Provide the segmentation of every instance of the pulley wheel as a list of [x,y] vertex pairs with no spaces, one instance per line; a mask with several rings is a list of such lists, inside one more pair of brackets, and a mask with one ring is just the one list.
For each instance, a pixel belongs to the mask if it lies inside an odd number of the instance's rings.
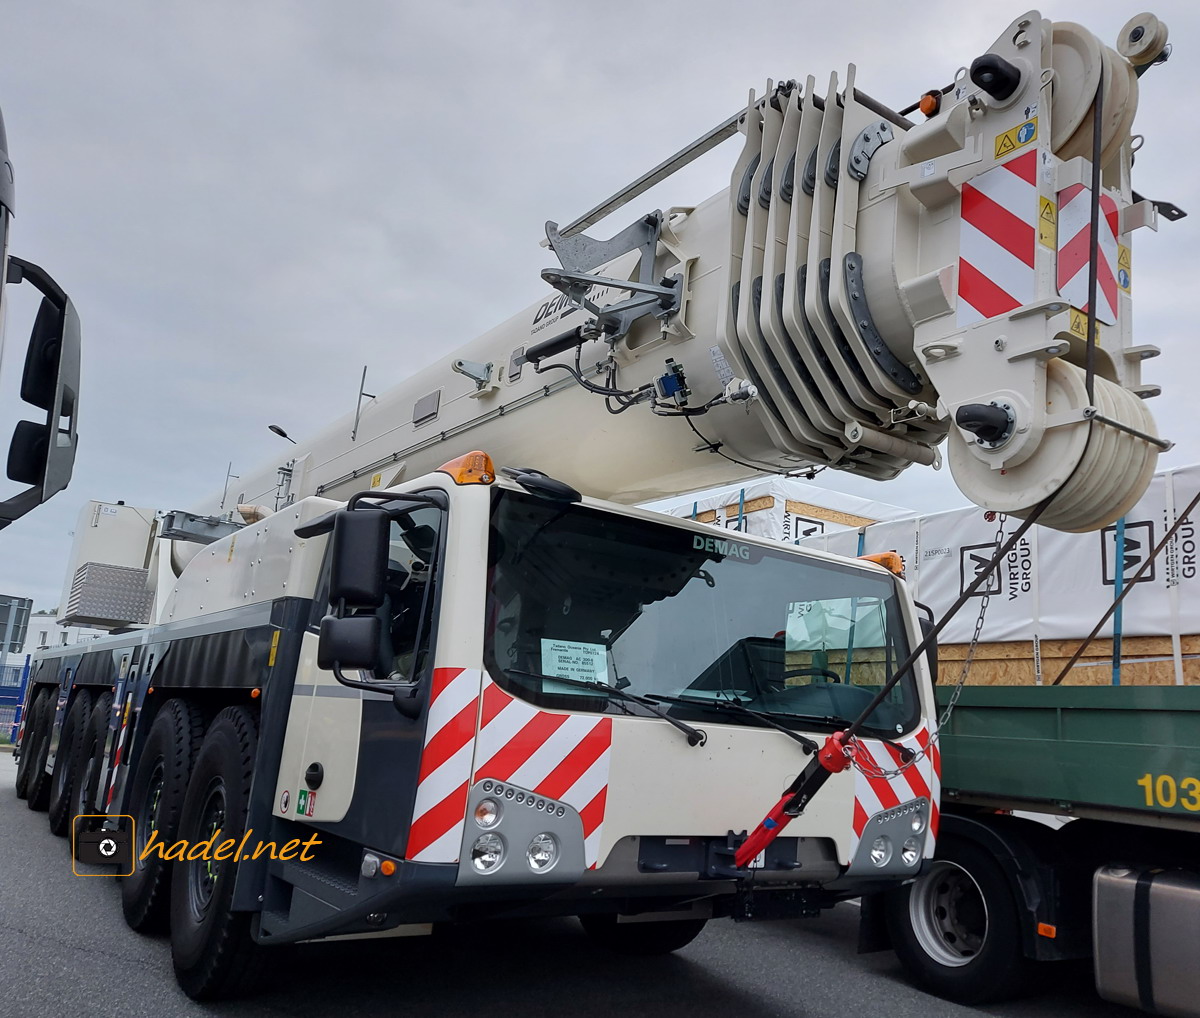
[[[1158,447],[1104,424],[1080,422],[1047,429],[1035,454],[1002,474],[976,456],[959,430],[951,428],[947,458],[957,485],[972,501],[983,507],[1025,518],[1040,501],[1053,494],[1053,501],[1039,519],[1039,524],[1067,532],[1087,532],[1106,526],[1127,512],[1144,494],[1157,463]],[[1100,414],[1151,435],[1156,434],[1153,419],[1140,398],[1115,383],[1098,376],[1094,379],[1095,404]],[[1057,357],[1047,363],[1046,408],[1050,415],[1088,406],[1084,370]]]

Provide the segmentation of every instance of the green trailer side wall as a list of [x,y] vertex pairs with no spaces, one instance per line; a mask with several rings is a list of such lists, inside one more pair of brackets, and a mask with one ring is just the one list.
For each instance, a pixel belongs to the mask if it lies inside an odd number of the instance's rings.
[[[1054,804],[1053,812],[1063,812],[1059,804],[1133,810],[1146,815],[1167,814],[1194,819],[1200,828],[1200,687],[966,687],[941,739],[943,796],[952,803],[956,791],[965,798],[1008,799]],[[937,696],[944,707],[951,690],[940,689]],[[1150,789],[1137,783],[1150,774]]]

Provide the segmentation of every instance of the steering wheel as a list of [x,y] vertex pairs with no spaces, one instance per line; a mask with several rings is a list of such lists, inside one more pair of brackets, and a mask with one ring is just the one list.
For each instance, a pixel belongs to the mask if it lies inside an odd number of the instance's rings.
[[841,683],[841,676],[827,669],[821,668],[803,668],[783,672],[782,678],[785,680],[792,677],[796,677],[804,675],[815,676],[823,676],[836,683]]

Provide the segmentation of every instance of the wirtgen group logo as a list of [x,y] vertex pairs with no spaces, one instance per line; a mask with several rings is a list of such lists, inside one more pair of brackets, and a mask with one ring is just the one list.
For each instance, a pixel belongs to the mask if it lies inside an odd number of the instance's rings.
[[[78,876],[99,875],[108,876],[112,875],[129,876],[134,872],[133,845],[134,819],[129,816],[77,815],[72,821],[72,870]],[[98,825],[107,821],[129,821],[122,829],[105,829]],[[96,873],[82,872],[77,868],[76,863],[86,866],[107,867],[103,871]]]
[[[1103,576],[1103,585],[1115,586],[1119,563],[1121,567],[1123,583],[1129,583],[1154,545],[1154,524],[1150,521],[1139,521],[1125,524],[1122,553],[1118,563],[1117,540],[1117,526],[1104,527],[1101,533]],[[1155,565],[1153,561],[1146,571],[1137,582],[1155,582]]]
[[[965,593],[968,587],[987,566],[995,555],[996,547],[994,542],[992,543],[960,547],[960,593]],[[1000,594],[1002,588],[1000,570],[994,570],[972,596],[992,596]]]

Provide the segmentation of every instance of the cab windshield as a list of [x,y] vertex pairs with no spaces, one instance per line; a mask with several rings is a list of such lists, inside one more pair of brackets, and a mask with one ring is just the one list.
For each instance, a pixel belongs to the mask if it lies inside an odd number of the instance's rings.
[[[754,724],[756,719],[728,707],[729,701],[801,728],[838,727],[857,718],[909,649],[894,578],[878,572],[746,542],[736,532],[695,530],[503,490],[495,492],[489,550],[489,596],[484,655],[491,675],[505,690],[543,706],[576,710],[638,711],[622,693],[652,698],[676,717]],[[868,718],[867,730],[892,737],[910,729],[918,718],[918,694],[910,672]]]

